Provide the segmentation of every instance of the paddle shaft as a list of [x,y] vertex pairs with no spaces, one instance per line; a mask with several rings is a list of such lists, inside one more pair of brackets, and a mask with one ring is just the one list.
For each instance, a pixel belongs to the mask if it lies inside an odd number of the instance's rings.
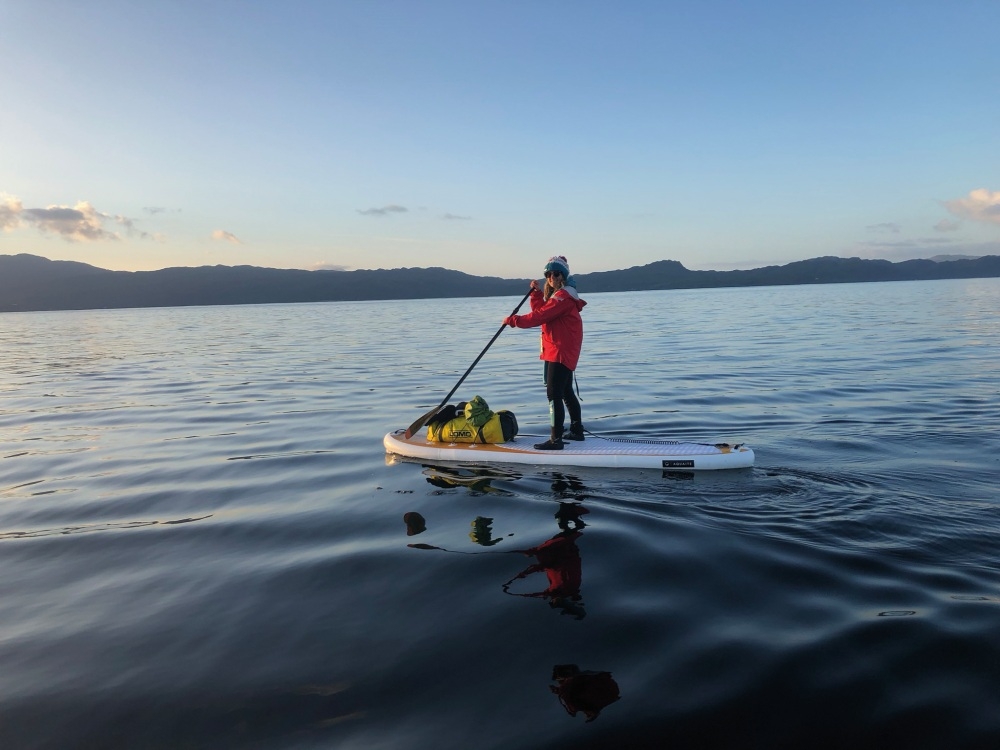
[[407,544],[407,548],[412,548],[426,550],[431,550],[444,551],[457,554],[473,555],[480,554],[524,554],[525,550],[485,550],[473,552],[467,551],[452,550],[432,545],[431,544]]
[[[476,358],[467,370],[439,405],[435,407],[422,416],[408,427],[404,434],[406,439],[410,438],[435,414],[447,403],[503,331],[506,325],[502,325],[489,342]],[[510,315],[516,315],[519,310],[530,295],[532,290],[530,289],[513,310]]]

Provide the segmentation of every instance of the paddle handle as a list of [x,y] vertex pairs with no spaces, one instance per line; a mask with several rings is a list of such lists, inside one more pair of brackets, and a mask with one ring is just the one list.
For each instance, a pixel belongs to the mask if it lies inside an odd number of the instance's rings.
[[[501,334],[507,326],[502,324],[484,349],[480,353],[440,404],[429,411],[409,426],[404,433],[406,440],[410,438],[435,414],[448,402],[474,368]],[[510,315],[516,315],[530,295],[532,290],[530,289],[512,311]]]

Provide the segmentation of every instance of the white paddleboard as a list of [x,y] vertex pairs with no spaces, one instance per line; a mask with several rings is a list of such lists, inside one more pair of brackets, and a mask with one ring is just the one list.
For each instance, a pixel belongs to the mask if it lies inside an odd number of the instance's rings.
[[698,471],[745,468],[753,466],[755,453],[745,444],[711,444],[595,437],[588,434],[585,441],[565,441],[562,451],[544,451],[535,449],[533,445],[546,439],[538,436],[518,436],[503,444],[444,443],[427,440],[425,430],[407,440],[403,429],[385,434],[384,445],[388,453],[409,458],[483,464],[498,463],[609,468],[655,469],[682,471]]

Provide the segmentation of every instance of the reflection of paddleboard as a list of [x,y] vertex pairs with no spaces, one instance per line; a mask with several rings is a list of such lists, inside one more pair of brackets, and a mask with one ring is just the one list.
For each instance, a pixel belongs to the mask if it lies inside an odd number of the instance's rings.
[[386,434],[384,441],[385,450],[389,453],[411,458],[469,463],[508,463],[557,466],[683,470],[690,471],[747,468],[754,464],[754,452],[744,444],[711,444],[595,437],[590,435],[582,442],[566,441],[563,451],[545,451],[534,449],[533,444],[545,439],[537,436],[519,436],[503,444],[446,443],[428,441],[424,432],[406,440],[403,429]]

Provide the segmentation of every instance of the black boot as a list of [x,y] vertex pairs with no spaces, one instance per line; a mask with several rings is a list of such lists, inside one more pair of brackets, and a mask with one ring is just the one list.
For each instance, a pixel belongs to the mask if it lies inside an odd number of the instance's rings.
[[583,424],[579,422],[573,422],[563,435],[563,440],[581,441],[585,440]]
[[550,440],[534,445],[535,450],[563,450],[564,446],[563,440],[559,435],[561,428],[558,429],[553,427],[550,433]]

